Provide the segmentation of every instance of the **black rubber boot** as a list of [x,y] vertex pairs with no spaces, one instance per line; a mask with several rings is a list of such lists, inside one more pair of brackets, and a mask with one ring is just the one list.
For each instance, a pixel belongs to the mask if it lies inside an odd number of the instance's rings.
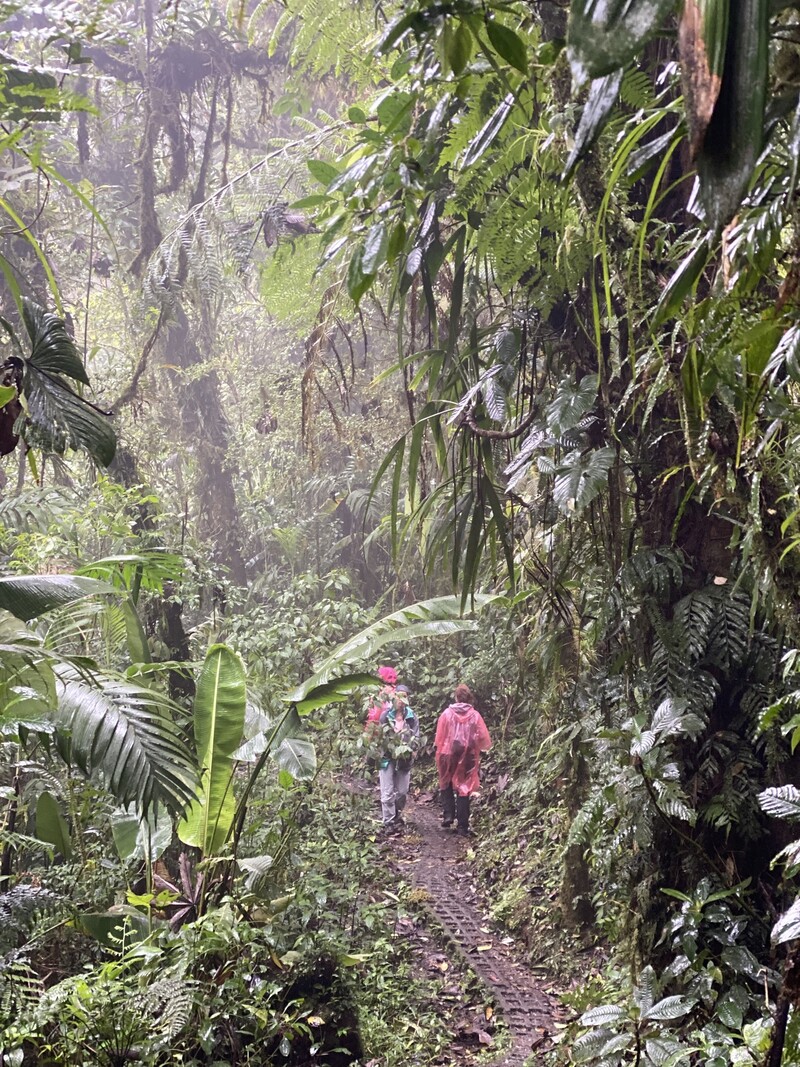
[[448,786],[440,791],[443,809],[442,827],[451,827],[456,817],[456,802],[452,786]]
[[470,814],[470,796],[457,796],[455,799],[455,805],[458,828],[458,833],[464,836],[470,836],[469,824]]

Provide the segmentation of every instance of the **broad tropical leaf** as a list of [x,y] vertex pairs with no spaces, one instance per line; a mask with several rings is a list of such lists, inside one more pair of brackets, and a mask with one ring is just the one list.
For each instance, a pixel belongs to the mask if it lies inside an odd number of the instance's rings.
[[108,466],[113,459],[116,449],[116,437],[106,417],[81,398],[59,376],[40,370],[35,364],[27,363],[25,372],[23,391],[26,399],[30,427],[28,434],[31,443],[55,453],[63,453],[67,447],[77,449],[83,448],[101,465]]
[[152,863],[164,853],[171,843],[173,834],[172,820],[168,813],[160,811],[156,814],[152,813],[142,819],[133,805],[115,810],[111,817],[111,827],[115,845],[120,858],[124,862],[135,860]]
[[65,375],[88,386],[89,380],[72,338],[68,334],[63,320],[59,318],[29,299],[22,297],[23,319],[29,337],[31,350],[27,360],[40,371],[60,375]]
[[761,808],[769,815],[779,818],[795,820],[800,818],[800,790],[794,785],[788,784],[778,787],[771,787],[761,792],[758,797]]
[[70,859],[72,852],[72,845],[68,827],[56,798],[50,792],[45,790],[39,796],[36,809],[36,835],[38,839],[54,846],[56,852],[61,854],[65,859]]
[[738,210],[763,146],[769,58],[769,0],[739,0],[731,5],[721,89],[697,157],[701,197],[709,228],[718,232]]
[[24,350],[10,325],[3,320],[3,325],[14,341],[23,364],[22,397],[26,417],[23,433],[27,442],[60,454],[68,447],[85,449],[98,463],[107,466],[113,459],[116,447],[116,437],[108,421],[108,416],[81,397],[69,381],[88,386],[89,381],[80,355],[62,320],[31,300],[22,297],[22,315],[29,341],[29,351]]
[[[336,679],[338,674],[348,665],[355,661],[372,658],[379,648],[389,642],[399,642],[411,638],[436,636],[442,634],[474,629],[476,623],[462,614],[460,597],[444,596],[417,603],[396,611],[361,631],[338,647],[322,664],[317,671],[292,693],[288,698],[300,707],[305,699],[312,696],[314,691]],[[476,594],[470,603],[473,610],[478,611],[501,599],[498,595]]]
[[131,684],[98,677],[93,686],[62,668],[58,670],[58,703],[52,718],[59,728],[69,730],[71,756],[85,773],[99,773],[106,789],[123,805],[134,803],[141,812],[149,812],[162,803],[173,812],[182,811],[195,794],[196,774],[194,760],[181,739],[177,728],[169,716],[169,703],[154,692]]
[[209,650],[198,680],[194,708],[194,728],[201,779],[198,794],[178,828],[178,835],[183,842],[200,848],[205,855],[215,854],[224,844],[232,826],[236,805],[233,789],[234,754],[242,742],[246,708],[246,688],[244,667],[239,657],[224,644],[215,644]]
[[32,576],[0,578],[0,610],[7,610],[17,618],[26,621],[37,617],[53,609],[86,597],[100,594],[117,593],[114,587],[103,581],[72,575],[37,575]]
[[297,737],[285,737],[274,753],[274,759],[280,769],[288,772],[294,779],[299,781],[308,780],[314,777],[317,767],[316,752],[313,744],[308,740]]

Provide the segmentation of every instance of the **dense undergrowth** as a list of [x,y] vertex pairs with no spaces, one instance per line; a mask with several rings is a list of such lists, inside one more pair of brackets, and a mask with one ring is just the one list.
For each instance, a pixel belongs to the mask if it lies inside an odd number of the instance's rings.
[[[324,776],[295,809],[290,861],[281,884],[248,879],[197,920],[176,929],[167,923],[169,893],[135,893],[136,869],[116,863],[102,846],[109,826],[97,823],[85,864],[41,866],[32,851],[28,868],[3,897],[2,1048],[6,1064],[297,1064],[337,1065],[372,1060],[388,1065],[440,1063],[445,1059],[459,1018],[470,1005],[469,977],[454,963],[429,962],[438,942],[424,927],[413,893],[374,845],[374,803]],[[275,819],[289,819],[289,801],[275,794],[262,800]],[[174,848],[156,864],[161,877],[178,877]],[[127,909],[137,920],[122,927],[120,918]],[[101,931],[97,922],[100,913],[110,917]]]

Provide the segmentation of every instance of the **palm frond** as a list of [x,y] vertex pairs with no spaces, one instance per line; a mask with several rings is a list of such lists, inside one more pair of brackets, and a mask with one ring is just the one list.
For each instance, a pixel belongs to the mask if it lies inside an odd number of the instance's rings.
[[195,796],[197,773],[193,758],[170,716],[175,710],[165,698],[151,690],[106,678],[97,678],[94,686],[63,669],[56,672],[59,679],[58,707],[53,715],[59,728],[70,730],[70,751],[75,761],[86,774],[99,773],[106,789],[123,805],[134,802],[142,813],[147,813],[161,803],[174,812],[181,812]]

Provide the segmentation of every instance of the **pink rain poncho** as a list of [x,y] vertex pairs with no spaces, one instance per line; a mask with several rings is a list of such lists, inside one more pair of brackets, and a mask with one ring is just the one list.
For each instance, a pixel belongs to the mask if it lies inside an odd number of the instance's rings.
[[480,753],[492,747],[489,732],[480,714],[472,705],[465,703],[454,703],[444,710],[438,720],[435,740],[437,769],[439,776],[439,789],[445,789],[450,785],[458,796],[468,796],[480,788],[479,773]]

